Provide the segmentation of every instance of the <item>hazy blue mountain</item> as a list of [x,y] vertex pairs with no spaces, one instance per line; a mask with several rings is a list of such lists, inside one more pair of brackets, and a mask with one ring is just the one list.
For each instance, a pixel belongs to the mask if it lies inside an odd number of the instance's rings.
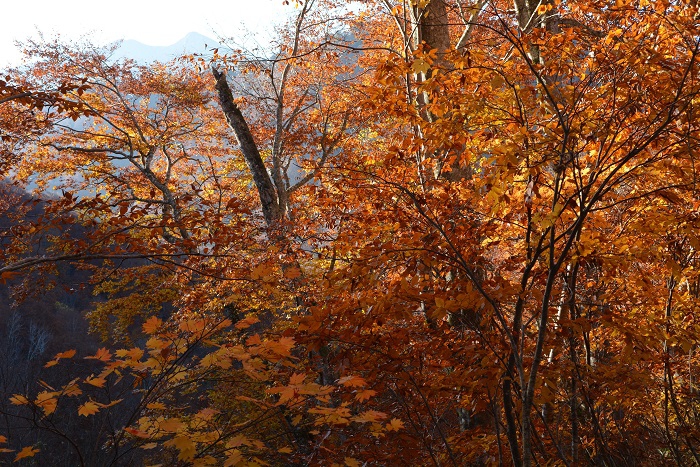
[[165,62],[183,54],[194,53],[202,53],[221,46],[216,40],[195,32],[191,32],[174,44],[167,46],[152,46],[144,44],[135,40],[124,40],[121,45],[115,52],[113,56],[115,59],[124,58],[129,58],[135,60],[140,63],[148,63],[156,61]]

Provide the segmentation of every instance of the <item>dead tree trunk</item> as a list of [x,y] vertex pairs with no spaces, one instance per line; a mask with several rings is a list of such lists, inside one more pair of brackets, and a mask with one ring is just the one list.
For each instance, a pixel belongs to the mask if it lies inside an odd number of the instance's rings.
[[279,195],[268,173],[248,125],[240,110],[234,101],[232,93],[225,74],[212,67],[212,73],[216,80],[216,87],[221,107],[227,122],[233,131],[239,144],[245,160],[251,173],[260,198],[263,215],[268,226],[274,225],[277,221],[281,220],[284,214],[279,201]]

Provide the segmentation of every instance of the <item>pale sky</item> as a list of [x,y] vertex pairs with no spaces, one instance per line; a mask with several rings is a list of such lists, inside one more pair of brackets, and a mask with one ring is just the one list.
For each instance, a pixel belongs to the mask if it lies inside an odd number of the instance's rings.
[[190,32],[196,32],[215,39],[219,36],[228,37],[240,37],[243,43],[245,32],[240,25],[251,31],[267,31],[286,14],[294,11],[293,1],[289,6],[282,5],[284,0],[68,0],[2,0],[3,20],[0,29],[0,67],[11,63],[16,64],[21,56],[13,41],[37,36],[40,30],[47,38],[58,32],[65,39],[74,39],[89,33],[94,43],[102,44],[121,39],[133,39],[148,45],[164,46],[173,44]]

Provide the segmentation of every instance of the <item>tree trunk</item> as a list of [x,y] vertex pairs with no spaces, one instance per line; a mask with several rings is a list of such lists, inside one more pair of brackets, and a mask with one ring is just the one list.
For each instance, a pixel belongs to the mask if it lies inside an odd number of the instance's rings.
[[259,194],[264,217],[267,225],[271,226],[283,217],[283,212],[280,206],[277,192],[268,173],[250,130],[240,110],[234,101],[232,93],[227,81],[225,73],[220,72],[212,66],[212,73],[216,80],[216,89],[218,93],[219,101],[227,122],[234,132]]
[[416,38],[417,45],[424,41],[429,49],[437,49],[438,64],[442,65],[444,60],[444,55],[451,45],[450,40],[448,15],[445,0],[430,0],[424,8],[414,7],[413,9],[414,19],[418,26],[418,34]]

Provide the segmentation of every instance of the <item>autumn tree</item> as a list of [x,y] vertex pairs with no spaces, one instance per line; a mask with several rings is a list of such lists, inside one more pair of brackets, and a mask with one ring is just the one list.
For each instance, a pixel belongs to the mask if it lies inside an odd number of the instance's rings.
[[[272,93],[274,125],[254,127],[257,145],[247,124],[235,136],[240,144],[231,145],[219,108],[210,103],[213,89],[204,85],[206,78],[176,64],[141,67],[130,61],[111,61],[109,49],[30,43],[28,50],[34,60],[28,76],[33,85],[48,87],[69,76],[82,80],[86,87],[67,94],[90,112],[79,121],[57,118],[49,134],[36,139],[36,147],[27,149],[17,173],[31,180],[41,190],[52,186],[65,194],[47,206],[46,215],[15,238],[16,250],[3,267],[5,273],[60,261],[92,261],[94,291],[107,298],[98,302],[89,316],[94,329],[106,337],[128,342],[135,324],[152,314],[170,317],[163,339],[152,337],[144,350],[155,356],[146,364],[132,352],[115,355],[128,358],[112,362],[113,353],[103,352],[98,360],[110,363],[100,375],[71,381],[41,397],[28,395],[12,399],[49,420],[60,400],[82,394],[85,388],[117,384],[116,371],[130,371],[146,387],[143,398],[128,416],[127,426],[138,420],[138,429],[110,433],[112,449],[159,439],[182,460],[202,457],[240,457],[240,436],[262,424],[276,431],[281,417],[283,430],[298,437],[293,410],[311,396],[325,403],[330,389],[307,379],[298,364],[289,361],[294,343],[285,324],[304,300],[300,281],[302,263],[286,243],[300,238],[292,234],[279,236],[294,204],[289,197],[311,181],[344,139],[350,115],[340,81],[325,73],[319,80],[310,58],[339,57],[332,50],[315,46],[308,37],[301,37],[310,5],[305,5],[294,24],[293,47],[270,61],[247,60],[246,71],[271,77],[267,87]],[[159,428],[165,414],[155,408],[169,408],[185,374],[192,388],[215,384],[210,416],[224,410],[232,417],[231,428],[213,441],[202,428],[182,422],[173,430]],[[230,123],[243,119],[223,76],[215,71],[217,93]],[[79,416],[91,416],[121,401],[93,399],[80,406]],[[29,255],[25,247],[32,244],[32,236],[52,236],[48,255]],[[52,234],[52,227],[75,223],[88,227],[88,237]],[[255,322],[248,318],[231,330],[231,320],[240,321],[250,312],[257,314],[266,337],[240,332]],[[272,178],[267,175],[258,145],[264,150],[269,141]],[[245,444],[251,452],[264,451],[262,443],[247,435]],[[216,349],[206,359],[194,351],[205,342]],[[299,453],[308,455],[307,440],[292,439]],[[250,362],[231,372],[233,354]],[[335,75],[351,71],[353,63],[338,63]],[[162,304],[177,305],[177,313],[169,316]],[[62,352],[53,363],[75,356],[75,352]],[[257,186],[261,201],[248,188],[250,180]],[[219,332],[227,328],[224,337],[210,335],[210,325]],[[241,403],[235,394],[242,390],[250,402]],[[290,164],[297,164],[297,179],[291,179]],[[223,346],[241,343],[232,355]],[[149,324],[144,330],[154,334],[161,327]],[[267,391],[257,381],[282,388]],[[198,336],[184,341],[181,333]],[[201,438],[193,437],[191,430],[199,431]],[[257,401],[272,396],[275,402]],[[152,380],[141,375],[153,373]]]
[[[352,32],[346,25],[349,13],[329,2],[315,0],[301,3],[299,11],[286,28],[281,29],[271,56],[262,56],[258,53],[235,49],[225,57],[222,65],[236,70],[237,74],[229,81],[216,62],[212,67],[220,104],[226,120],[235,134],[258,191],[266,221],[270,225],[294,215],[291,211],[295,208],[295,193],[313,181],[318,173],[332,163],[332,158],[357,130],[364,117],[352,111],[352,99],[359,97],[353,83],[360,71],[357,67],[357,52],[354,52]],[[242,112],[234,98],[232,89],[240,96],[239,101],[243,103]]]
[[[20,230],[4,260],[5,273],[58,260],[90,260],[96,290],[107,297],[91,313],[96,329],[139,345],[92,355],[102,372],[35,395],[18,395],[14,402],[44,414],[87,387],[107,388],[129,373],[142,394],[124,425],[112,430],[112,446],[139,447],[168,462],[233,465],[255,463],[422,465],[698,463],[697,402],[697,194],[696,181],[698,66],[697,5],[681,2],[460,2],[449,0],[364,2],[354,13],[330,2],[300,2],[295,19],[281,34],[278,54],[263,57],[236,52],[200,62],[201,75],[185,63],[140,67],[128,61],[109,61],[109,51],[37,44],[28,86],[53,89],[70,77],[87,86],[65,93],[88,112],[74,122],[52,115],[50,131],[34,136],[16,166],[18,175],[65,191],[40,220]],[[28,248],[63,222],[90,227],[87,240],[52,234],[48,255],[30,255]],[[82,402],[78,409],[85,418],[118,406],[119,400],[97,398]],[[49,365],[62,366],[75,355],[61,353]]]
[[[529,465],[537,458],[567,462],[614,463],[643,455],[631,440],[646,439],[662,445],[673,438],[673,459],[684,464],[696,455],[688,409],[672,408],[678,385],[666,364],[661,374],[645,367],[629,374],[629,361],[664,361],[670,357],[660,323],[672,321],[676,279],[654,269],[669,261],[658,256],[658,242],[676,226],[688,225],[686,220],[644,216],[632,229],[628,223],[636,204],[672,207],[681,197],[695,198],[692,163],[695,147],[693,120],[687,117],[697,93],[697,39],[693,27],[696,10],[659,4],[594,6],[544,4],[513,16],[506,5],[490,4],[464,24],[455,13],[444,24],[451,38],[449,52],[426,42],[411,55],[406,33],[416,16],[406,5],[382,4],[398,28],[393,50],[375,65],[377,85],[369,90],[371,110],[382,116],[369,152],[344,164],[339,184],[328,178],[328,206],[344,205],[348,214],[331,253],[348,265],[333,272],[328,304],[303,321],[313,334],[327,332],[325,339],[347,344],[341,360],[373,377],[370,387],[385,395],[403,420],[410,420],[413,439],[401,453],[429,464],[504,461],[506,445],[514,465]],[[621,401],[641,401],[640,389],[657,387],[644,409],[633,410]],[[632,326],[629,316],[640,305],[650,325]],[[644,277],[644,286],[631,294],[630,277]],[[650,416],[656,398],[666,400],[664,409]],[[456,177],[442,177],[454,167],[463,171]],[[656,240],[636,236],[656,230]],[[471,421],[491,415],[491,424]],[[626,382],[606,391],[612,380]],[[647,280],[661,274],[653,288]]]

